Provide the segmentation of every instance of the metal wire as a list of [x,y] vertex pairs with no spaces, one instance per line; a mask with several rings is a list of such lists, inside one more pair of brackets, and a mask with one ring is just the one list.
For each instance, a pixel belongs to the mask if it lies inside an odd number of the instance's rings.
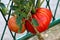
[[49,4],[50,0],[46,0],[46,4],[47,2],[46,7],[47,8],[48,7],[51,11],[51,9]]
[[59,2],[60,0],[58,0],[56,7],[53,18],[53,22],[55,19],[56,13],[58,8]]
[[[11,11],[11,9],[10,9],[7,21],[5,17],[3,14],[4,13],[2,13],[4,20],[5,18],[6,24],[1,37],[1,40],[3,40],[4,35],[8,24],[7,24],[10,17]],[[11,30],[9,30],[14,40],[15,39],[15,35],[14,37],[12,32],[11,31]],[[13,3],[13,1],[11,4],[12,7]]]
[[[2,11],[0,10],[3,17],[6,22],[3,32],[1,38],[1,40],[3,40],[4,35],[8,24],[7,24],[11,14],[11,8],[8,15],[8,17],[7,21]],[[59,20],[55,21],[54,22],[56,14],[58,8],[59,2],[60,0],[58,0],[57,5],[56,3],[56,7],[54,13],[53,19],[54,23],[51,23],[50,28],[52,24],[53,25],[57,25],[55,24],[60,23],[60,20],[59,22],[60,18]],[[31,34],[27,34],[27,35],[20,39],[19,40],[23,39],[24,40],[32,36]],[[13,32],[12,34],[11,30],[9,30],[11,34],[11,35],[13,38],[13,40],[16,40],[16,34],[15,32],[13,36]],[[47,7],[51,10],[49,2],[50,2],[50,0],[46,0],[46,4],[47,2],[46,7],[47,9]],[[13,2],[12,1],[11,6],[13,6]],[[2,0],[0,0],[0,1],[1,1]],[[12,0],[10,0],[10,1],[11,1]]]

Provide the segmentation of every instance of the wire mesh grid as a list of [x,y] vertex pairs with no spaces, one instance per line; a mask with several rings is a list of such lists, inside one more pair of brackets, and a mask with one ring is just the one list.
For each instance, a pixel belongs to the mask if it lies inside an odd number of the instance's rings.
[[[56,21],[56,13],[58,8],[59,2],[60,0],[58,0],[56,4],[56,5],[53,15],[52,21],[49,27],[50,28],[55,25],[59,23],[60,23],[60,19],[57,19]],[[0,40],[3,40],[6,29],[8,25],[7,23],[10,17],[12,9],[11,11],[11,9],[9,10],[8,19],[6,19],[2,11],[0,10],[1,13],[3,17],[6,22],[2,35]],[[17,39],[18,40],[26,40],[30,37],[33,36],[35,36],[29,33],[27,33],[24,37],[20,38]],[[49,8],[51,10],[50,4],[50,0],[45,0],[46,2],[46,8]],[[16,39],[16,34],[15,32],[13,36],[13,32],[12,34],[11,30],[9,30],[11,35],[13,39],[13,40],[17,40]],[[13,6],[13,2],[12,1],[10,6]],[[12,0],[10,0],[10,1],[11,1]]]

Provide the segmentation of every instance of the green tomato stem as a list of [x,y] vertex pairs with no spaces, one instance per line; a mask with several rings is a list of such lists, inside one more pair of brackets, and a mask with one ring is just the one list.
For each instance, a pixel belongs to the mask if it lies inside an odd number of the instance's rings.
[[34,7],[35,5],[35,0],[31,0],[33,4]]
[[45,0],[40,1],[42,0],[37,0],[36,4],[36,8],[40,8],[42,4],[44,1]]
[[36,12],[36,8],[34,7],[33,6],[31,13],[34,14]]
[[37,8],[41,7],[40,6],[40,0],[37,0],[36,7]]

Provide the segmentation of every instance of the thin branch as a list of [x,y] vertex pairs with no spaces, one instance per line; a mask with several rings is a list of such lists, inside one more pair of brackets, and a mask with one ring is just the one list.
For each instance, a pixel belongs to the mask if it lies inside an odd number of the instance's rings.
[[45,39],[41,36],[40,32],[36,29],[37,28],[33,26],[34,29],[36,33],[39,40],[43,40]]
[[30,19],[28,17],[32,16],[31,15],[31,12],[33,4],[32,4],[29,12],[28,12],[27,19]]

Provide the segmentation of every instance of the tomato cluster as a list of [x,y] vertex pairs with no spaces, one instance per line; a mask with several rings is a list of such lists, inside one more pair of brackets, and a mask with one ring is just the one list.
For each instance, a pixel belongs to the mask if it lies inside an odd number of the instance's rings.
[[[37,8],[35,13],[33,15],[32,13],[32,18],[35,18],[37,21],[39,25],[37,27],[36,25],[36,29],[40,32],[44,32],[43,31],[47,30],[50,23],[52,17],[52,13],[49,9],[45,8]],[[16,18],[15,17],[11,17],[8,22],[8,25],[9,29],[15,32],[18,32],[19,28],[19,27],[16,23]],[[26,28],[29,32],[30,32],[34,34],[36,34],[36,33],[33,27],[33,24],[29,23],[32,21],[26,20],[25,19],[25,24],[22,25],[22,28],[21,33],[25,31]]]

